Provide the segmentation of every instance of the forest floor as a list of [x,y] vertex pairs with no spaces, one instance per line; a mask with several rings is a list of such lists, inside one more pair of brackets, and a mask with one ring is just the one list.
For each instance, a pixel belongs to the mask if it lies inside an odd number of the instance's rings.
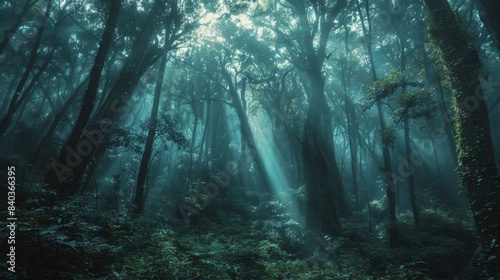
[[[344,229],[336,236],[325,236],[318,231],[309,230],[288,215],[284,204],[276,199],[260,199],[257,195],[249,196],[240,189],[218,197],[188,225],[177,215],[175,210],[160,212],[133,219],[114,210],[105,210],[106,202],[96,209],[96,197],[90,194],[77,196],[50,206],[45,205],[56,195],[39,184],[31,184],[19,193],[19,213],[20,219],[16,240],[17,244],[16,271],[17,279],[452,279],[460,275],[476,249],[472,227],[469,220],[454,216],[448,211],[437,209],[422,212],[422,226],[415,229],[409,213],[401,213],[399,224],[399,247],[392,249],[387,246],[384,222],[368,229],[366,214],[356,213],[350,218],[343,221]],[[176,209],[176,203],[166,196],[161,202],[165,209]],[[15,279],[9,273],[1,279]],[[7,266],[3,261],[1,270],[4,274]]]

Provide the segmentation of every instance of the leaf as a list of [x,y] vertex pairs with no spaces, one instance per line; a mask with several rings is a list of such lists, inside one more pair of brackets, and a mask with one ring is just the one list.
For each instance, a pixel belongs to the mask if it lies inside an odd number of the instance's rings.
[[56,242],[61,244],[66,245],[70,247],[75,250],[77,245],[76,241],[72,240],[73,241],[68,241],[56,240]]

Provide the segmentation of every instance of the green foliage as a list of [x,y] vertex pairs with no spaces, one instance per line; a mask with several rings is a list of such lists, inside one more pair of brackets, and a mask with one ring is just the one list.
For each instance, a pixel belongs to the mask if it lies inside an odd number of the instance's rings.
[[431,91],[425,90],[418,90],[410,92],[408,91],[401,94],[396,97],[395,100],[400,107],[394,111],[393,116],[396,119],[403,119],[408,118],[412,119],[423,118],[431,118],[433,113],[435,110],[435,106],[432,105],[433,103],[431,99]]
[[204,204],[212,198],[208,195],[208,193],[206,187],[207,182],[203,182],[199,180],[197,180],[193,182],[189,195],[183,198],[182,201],[185,205],[201,211],[204,207],[201,206]]
[[366,110],[373,106],[377,102],[387,98],[391,96],[400,88],[408,86],[416,87],[420,84],[417,82],[413,82],[408,80],[405,73],[400,71],[392,70],[390,75],[388,77],[374,81],[371,86],[367,90],[367,96],[365,101],[362,107]]
[[[376,232],[370,232],[362,225],[365,218],[344,222],[345,228],[338,236],[325,237],[319,232],[305,229],[302,222],[294,220],[287,212],[285,203],[275,198],[260,197],[256,206],[248,207],[245,193],[234,188],[227,193],[229,197],[219,197],[211,202],[214,208],[211,215],[201,214],[197,225],[185,227],[183,221],[170,217],[168,211],[161,220],[155,216],[130,220],[125,214],[114,211],[102,211],[96,207],[95,197],[88,195],[78,195],[64,202],[55,201],[52,207],[45,204],[55,200],[55,194],[37,185],[31,185],[27,191],[31,198],[25,201],[22,210],[24,219],[19,231],[20,245],[25,257],[21,261],[29,268],[26,272],[26,278],[37,275],[50,279],[64,278],[79,279],[168,279],[174,277],[181,279],[249,279],[253,278],[270,279],[419,279],[444,278],[455,274],[466,263],[474,248],[472,224],[467,220],[442,210],[425,210],[421,212],[422,228],[415,229],[409,212],[401,212],[399,226],[399,248],[389,249],[385,243],[385,225],[376,226]],[[383,199],[372,203],[372,211],[384,209]],[[203,187],[204,183],[199,180],[195,186]]]
[[428,274],[426,269],[420,268],[425,266],[425,262],[419,259],[415,259],[414,261],[397,266],[390,264],[386,271],[386,276],[380,279],[408,280],[406,279],[416,280],[420,280],[431,279]]
[[[24,271],[31,278],[35,275],[53,279],[62,278],[83,279],[85,275],[92,278],[106,270],[106,266],[114,260],[118,260],[125,248],[121,242],[117,242],[125,231],[121,231],[116,218],[108,213],[98,212],[95,207],[95,201],[89,196],[77,196],[67,201],[55,202],[55,194],[38,185],[31,185],[27,191],[33,195],[32,199],[27,199],[18,210],[23,218],[17,236],[19,243],[17,247],[21,251],[20,260],[28,269]],[[45,206],[50,203],[56,203],[52,206]]]
[[148,130],[154,126],[155,132],[155,140],[158,139],[162,142],[162,147],[167,148],[167,143],[172,142],[180,148],[187,147],[187,138],[178,130],[178,121],[167,115],[163,115],[158,118],[157,123],[154,123],[149,120],[139,123],[139,129],[129,130],[121,129],[117,129],[112,140],[109,143],[110,146],[122,146],[139,154],[142,154],[144,145],[146,141]]
[[394,144],[395,138],[393,129],[389,128],[386,128],[385,130],[381,132],[381,142],[384,144],[390,145],[392,146]]

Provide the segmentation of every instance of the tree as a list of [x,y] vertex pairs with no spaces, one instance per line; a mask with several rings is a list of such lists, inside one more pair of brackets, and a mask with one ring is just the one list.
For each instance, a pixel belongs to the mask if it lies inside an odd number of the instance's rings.
[[[389,148],[390,144],[390,140],[384,114],[382,108],[381,98],[385,96],[383,94],[376,97],[375,100],[382,139],[382,147],[383,161],[384,165],[382,169],[385,177],[386,185],[386,193],[388,201],[390,222],[389,229],[389,243],[390,247],[395,247],[397,244],[397,227],[396,200],[394,178],[390,153]],[[377,76],[372,49],[372,42],[370,8],[369,0],[366,0],[365,9],[368,26],[368,28],[366,27],[359,1],[360,0],[356,0],[356,3],[362,26],[364,36],[365,36],[366,47],[369,58],[372,81],[374,84],[377,80]]]
[[[42,38],[42,36],[50,14],[52,4],[52,0],[48,0],[44,16],[40,24],[30,56],[29,61],[27,65],[23,75],[17,86],[15,91],[12,97],[6,114],[0,122],[0,139],[8,129],[12,121],[15,112],[19,105],[17,100],[22,98],[21,93],[25,85],[30,74],[34,67]],[[27,93],[23,94],[26,95]]]
[[460,22],[455,16],[447,0],[424,0],[431,34],[439,51],[440,57],[445,67],[455,93],[453,97],[455,110],[457,115],[456,132],[459,172],[462,185],[467,195],[479,238],[479,242],[483,250],[483,257],[484,277],[500,278],[500,244],[498,244],[500,213],[500,182],[495,162],[494,153],[490,129],[490,122],[479,78],[480,61],[478,52],[470,42],[470,39],[461,27]]
[[[131,29],[141,31],[133,41],[130,52],[126,58],[112,87],[105,97],[101,107],[97,111],[87,128],[88,133],[80,136],[79,141],[85,142],[90,136],[94,141],[89,152],[79,157],[80,161],[72,169],[66,165],[68,157],[62,158],[52,164],[52,175],[55,169],[60,175],[70,173],[70,178],[81,185],[86,185],[90,177],[84,174],[90,174],[106,151],[108,142],[118,124],[129,116],[133,103],[129,102],[134,95],[134,89],[143,75],[163,54],[163,48],[158,46],[158,41],[153,36],[158,28],[164,28],[167,36],[165,42],[169,50],[175,49],[179,44],[178,40],[192,29],[192,25],[184,24],[182,11],[178,7],[177,1],[170,1],[168,7],[164,1],[156,0],[153,4],[149,15],[140,29],[135,26]],[[47,181],[54,180],[54,175],[46,177]],[[164,21],[159,20],[161,15],[165,16]]]
[[[136,186],[136,190],[133,205],[134,214],[141,214],[143,210],[144,204],[146,197],[146,180],[150,163],[153,147],[155,136],[160,100],[162,89],[162,85],[167,59],[166,61],[167,52],[165,52],[160,63],[158,75],[155,90],[153,103],[149,122],[149,127],[143,155],[141,161]],[[165,51],[169,51],[167,47]]]
[[[104,31],[101,40],[99,48],[95,58],[94,64],[89,75],[89,83],[83,97],[82,103],[78,117],[71,133],[58,158],[57,162],[66,162],[69,157],[74,156],[77,162],[82,160],[78,159],[80,155],[74,155],[75,150],[79,153],[87,153],[92,150],[90,142],[85,142],[89,144],[83,149],[83,142],[79,142],[80,138],[83,134],[84,130],[87,125],[90,115],[93,110],[95,105],[95,101],[100,81],[102,72],[112,38],[118,19],[121,5],[121,1],[117,0],[118,1],[112,1],[109,5],[109,12]],[[56,173],[58,167],[51,169],[44,180],[47,182],[63,181],[63,177]],[[66,189],[71,193],[77,192],[74,187],[72,190]],[[80,148],[85,150],[80,151]]]
[[264,187],[263,189],[269,193],[273,193],[272,185],[269,179],[270,178],[268,172],[265,167],[263,159],[258,149],[252,133],[248,119],[246,113],[246,107],[244,104],[244,90],[245,92],[244,83],[240,92],[243,95],[239,95],[236,87],[233,81],[229,72],[225,67],[226,66],[221,66],[221,75],[225,81],[228,87],[228,93],[232,100],[231,105],[235,110],[240,121],[242,141],[242,146],[247,145],[252,158],[256,164],[260,174],[264,182]]
[[[341,226],[337,213],[338,209],[343,216],[347,216],[349,211],[345,199],[342,180],[335,156],[333,141],[332,122],[328,106],[325,100],[325,80],[322,72],[324,63],[327,56],[326,51],[329,35],[334,25],[335,19],[346,5],[348,1],[327,1],[323,0],[317,1],[289,0],[290,7],[296,22],[296,31],[291,33],[295,35],[290,36],[278,29],[274,28],[287,50],[291,61],[299,71],[303,71],[306,75],[303,85],[307,92],[308,106],[302,137],[302,157],[308,196],[307,209],[307,221],[312,228],[320,228],[328,233],[333,234],[339,231]],[[313,16],[309,17],[309,10],[313,10]]]

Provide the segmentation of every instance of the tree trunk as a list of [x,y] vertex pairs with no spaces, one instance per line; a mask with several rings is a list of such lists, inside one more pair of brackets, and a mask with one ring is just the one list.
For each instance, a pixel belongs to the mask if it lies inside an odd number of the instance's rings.
[[500,218],[500,183],[494,157],[494,152],[491,138],[489,118],[479,78],[479,72],[480,62],[478,54],[464,30],[460,27],[460,23],[455,16],[447,0],[425,0],[431,34],[434,39],[440,52],[440,56],[447,69],[452,86],[456,91],[453,98],[458,119],[456,125],[456,132],[459,170],[461,181],[469,201],[475,223],[480,244],[483,250],[482,270],[486,273],[481,278],[500,278],[500,245],[497,240],[500,233],[498,225]]
[[351,101],[348,97],[348,84],[350,84],[350,79],[351,75],[347,72],[350,71],[350,64],[351,62],[349,54],[350,54],[349,39],[349,30],[347,26],[345,26],[345,55],[348,60],[341,64],[341,80],[344,96],[344,103],[346,118],[347,128],[349,147],[351,162],[351,168],[353,189],[355,200],[355,204],[354,208],[358,210],[360,206],[359,201],[358,178],[357,164],[358,150],[358,141],[357,136],[358,132],[356,112],[353,105]]
[[194,125],[193,129],[191,142],[190,149],[189,168],[189,184],[192,185],[193,183],[194,177],[193,162],[193,158],[196,141],[196,135],[198,124],[198,113],[194,110],[196,110],[196,106],[192,106],[194,117]]
[[[384,138],[382,141],[382,150],[384,167],[383,167],[386,183],[386,193],[388,202],[390,223],[388,231],[389,233],[389,245],[392,249],[397,246],[397,226],[396,203],[395,188],[394,179],[394,175],[392,170],[392,166],[388,141]],[[381,101],[379,99],[377,102],[377,108],[380,126],[382,135],[385,135],[387,129],[384,116],[382,109]]]
[[[420,220],[416,201],[415,188],[415,169],[412,158],[412,153],[410,139],[409,112],[409,107],[404,114],[404,138],[406,154],[406,159],[408,166],[408,181],[410,201],[411,206],[415,224],[418,228],[420,225]],[[406,47],[406,38],[401,26],[395,22],[394,27],[397,34],[400,47],[400,65],[401,71],[406,77],[406,53],[405,55]],[[407,89],[406,85],[403,85],[401,95],[407,94],[406,88]]]
[[[112,37],[117,23],[121,5],[121,1],[110,1],[109,13],[98,51],[97,52],[94,63],[89,76],[89,84],[84,94],[82,103],[76,123],[71,133],[58,158],[57,162],[61,163],[63,162],[70,166],[75,167],[81,162],[81,155],[89,154],[93,148],[89,141],[79,141],[82,134],[87,125],[91,113],[95,105],[95,101],[102,72],[109,47],[112,41]],[[52,168],[45,178],[45,183],[62,182],[64,178],[60,175],[61,167],[56,167],[54,163]],[[66,186],[64,189],[73,194],[77,191],[77,184],[74,184],[75,187],[70,188]],[[72,156],[74,160],[67,160],[71,158]]]
[[142,214],[145,201],[146,197],[146,185],[145,185],[154,144],[154,140],[156,132],[156,127],[158,115],[162,85],[164,76],[165,68],[167,60],[166,59],[167,55],[166,50],[160,62],[160,69],[158,75],[153,102],[149,124],[148,134],[146,139],[143,157],[142,157],[137,180],[136,189],[133,205],[133,210],[134,214],[138,215]]
[[409,188],[410,202],[415,223],[417,227],[420,225],[420,221],[418,209],[416,201],[415,188],[414,172],[415,168],[412,161],[412,153],[410,140],[409,117],[405,115],[404,120],[404,137],[406,153],[406,160],[408,164],[408,182]]
[[[306,121],[303,134],[302,149],[303,154],[304,174],[306,179],[308,199],[307,206],[307,220],[310,227],[315,228],[320,228],[329,234],[337,233],[341,229],[341,225],[337,215],[336,201],[333,191],[334,187],[334,174],[331,173],[329,161],[335,161],[335,158],[329,160],[325,150],[329,148],[325,139],[329,135],[322,135],[319,126],[325,114],[318,112],[326,104],[316,101],[323,96],[323,90],[317,89],[311,92],[310,102]],[[321,77],[321,81],[316,82],[316,87],[320,87],[323,80]],[[337,167],[337,175],[339,176],[338,171]],[[321,95],[316,94],[321,92]]]
[[[383,171],[385,176],[386,186],[386,193],[388,201],[390,223],[388,231],[389,235],[389,246],[392,248],[397,246],[397,227],[396,204],[395,188],[389,147],[389,143],[384,138],[387,129],[384,114],[382,108],[381,100],[377,100],[376,104],[381,133],[383,136],[382,145],[383,165]],[[362,25],[363,32],[366,38],[366,46],[369,57],[371,69],[372,81],[374,83],[377,79],[376,69],[375,67],[371,42],[371,34],[369,33],[371,22],[369,11],[369,1],[367,0],[365,8],[367,15],[368,29],[366,28],[362,14],[361,8],[358,0],[356,0],[357,7]]]
[[444,94],[444,91],[440,75],[437,69],[436,74],[439,92],[439,102],[438,100],[440,110],[442,115],[441,116],[443,120],[445,133],[448,141],[447,141],[450,147],[450,151],[452,154],[455,161],[457,161],[457,157],[455,137],[452,125],[453,125],[453,119],[450,115],[446,106],[446,102]]
[[8,110],[5,116],[0,122],[0,139],[8,129],[12,121],[12,119],[16,109],[18,100],[20,97],[21,92],[35,64],[38,50],[40,46],[42,35],[50,13],[52,2],[52,0],[48,0],[43,20],[42,19],[41,25],[37,33],[27,66],[21,79],[10,102]]
[[204,156],[203,149],[209,149],[205,146],[207,146],[207,137],[209,129],[210,120],[211,112],[212,101],[206,101],[207,103],[207,108],[205,114],[205,120],[203,128],[203,134],[200,145],[199,155],[199,159],[200,167],[202,162],[205,157]]
[[224,78],[228,84],[230,90],[228,90],[233,102],[232,103],[235,109],[239,119],[240,123],[242,139],[247,146],[250,152],[250,154],[256,165],[259,173],[264,181],[264,190],[270,193],[274,193],[273,192],[272,184],[270,180],[270,176],[267,171],[265,167],[264,161],[259,151],[258,150],[254,139],[252,133],[245,110],[240,99],[240,97],[231,79],[229,72],[228,72],[224,67],[221,71]]
[[[297,43],[303,47],[301,51],[304,55],[304,59],[296,59],[295,63],[302,66],[307,78],[302,81],[304,86],[308,91],[308,108],[307,117],[304,125],[302,146],[303,164],[308,196],[307,209],[307,221],[310,228],[320,228],[328,234],[335,234],[342,228],[337,215],[337,211],[346,216],[349,211],[345,200],[342,181],[333,149],[332,121],[324,95],[325,82],[322,73],[323,64],[326,57],[326,49],[330,32],[334,25],[334,20],[347,3],[346,1],[338,1],[334,6],[326,9],[324,1],[302,1],[288,1],[293,5],[298,21],[299,29],[301,36]],[[311,23],[308,15],[310,7],[315,12],[316,22]],[[320,40],[315,48],[315,38],[316,34]]]
[[[62,171],[65,173],[70,172],[74,181],[81,182],[80,186],[86,186],[89,176],[84,176],[94,169],[102,156],[104,155],[117,124],[127,119],[131,111],[130,100],[136,91],[134,91],[144,73],[159,59],[164,52],[161,48],[155,47],[144,43],[150,41],[154,30],[154,24],[158,17],[160,12],[165,10],[165,1],[157,0],[154,3],[150,13],[133,45],[132,50],[104,102],[99,111],[95,114],[94,121],[89,127],[94,134],[89,137],[94,137],[95,147],[85,156],[81,156],[81,162],[72,170],[68,168]],[[169,50],[172,48],[181,35],[177,34],[179,26],[175,25],[172,30],[171,26],[166,29],[169,36],[167,43]],[[173,25],[179,17],[178,10],[173,6],[178,3],[171,0],[171,7],[167,25]],[[81,141],[87,141],[88,135],[81,136]]]

